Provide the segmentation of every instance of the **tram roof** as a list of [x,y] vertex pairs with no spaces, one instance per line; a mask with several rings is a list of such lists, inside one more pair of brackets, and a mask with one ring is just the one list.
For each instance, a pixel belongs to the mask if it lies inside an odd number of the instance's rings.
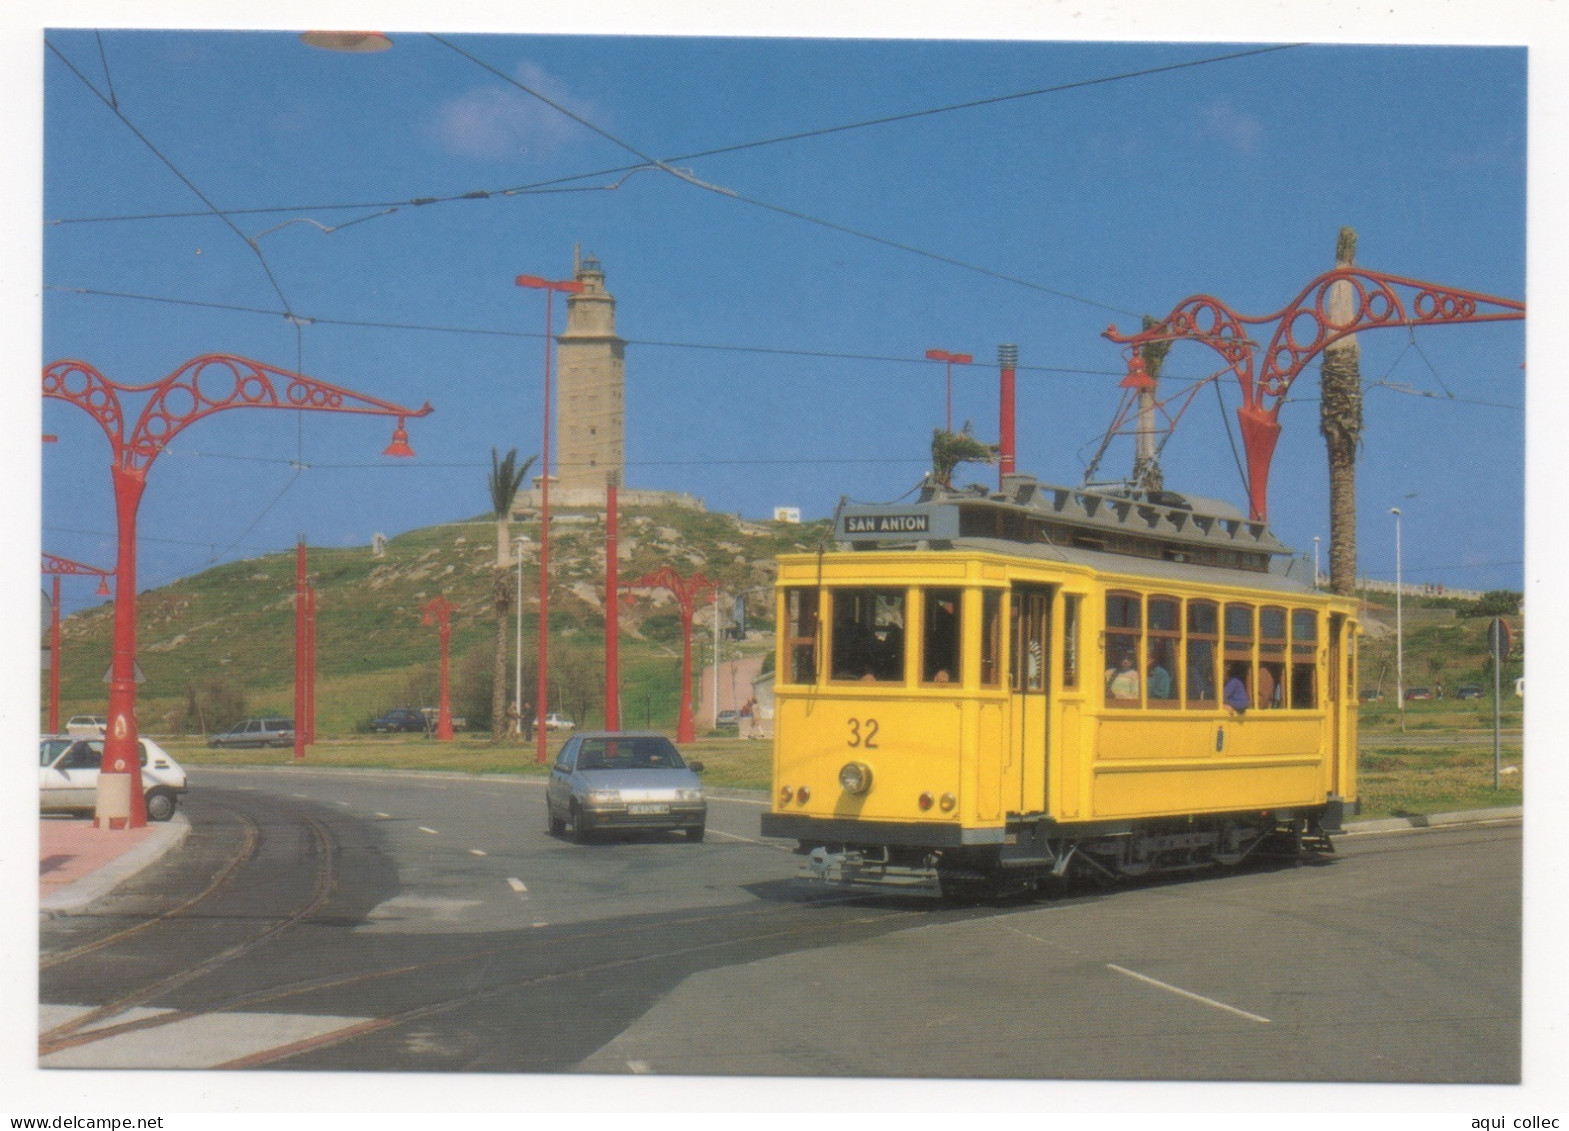
[[928,482],[915,502],[900,504],[846,504],[837,515],[835,537],[862,550],[919,546],[926,549],[967,548],[1082,565],[1102,571],[1130,573],[1173,581],[1217,583],[1299,592],[1313,588],[1292,551],[1277,540],[1264,523],[1249,520],[1230,504],[1173,493],[1045,485],[1027,475],[1012,475],[997,492],[979,485],[957,490]]

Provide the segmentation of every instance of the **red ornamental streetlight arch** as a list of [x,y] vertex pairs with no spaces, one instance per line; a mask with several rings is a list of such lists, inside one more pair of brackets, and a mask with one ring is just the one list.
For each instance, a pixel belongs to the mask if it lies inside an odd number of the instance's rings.
[[59,733],[60,677],[60,576],[95,576],[99,578],[98,596],[108,596],[112,593],[107,583],[113,572],[47,553],[42,553],[41,572],[51,577],[50,671],[49,733]]
[[[1129,372],[1121,385],[1137,393],[1153,387],[1142,361],[1141,346],[1175,339],[1199,341],[1215,350],[1238,381],[1243,401],[1237,412],[1247,464],[1250,520],[1266,521],[1269,469],[1281,428],[1278,416],[1293,382],[1311,359],[1333,344],[1360,331],[1385,327],[1408,327],[1522,320],[1526,305],[1513,300],[1353,267],[1338,267],[1315,278],[1282,310],[1253,318],[1237,314],[1218,299],[1202,294],[1183,299],[1164,319],[1137,333],[1125,335],[1110,326],[1102,336],[1129,347]],[[1350,286],[1349,316],[1337,317],[1331,313],[1331,291],[1338,283]],[[1205,380],[1177,396],[1182,406],[1173,414],[1160,405],[1173,426]],[[1247,327],[1275,327],[1261,352]],[[1111,428],[1114,433],[1125,421],[1131,398]],[[1255,352],[1262,353],[1262,363],[1255,366]]]
[[[145,826],[146,818],[141,789],[132,787],[133,774],[140,775],[136,713],[136,516],[151,463],[184,428],[217,412],[237,408],[262,408],[394,416],[398,422],[385,456],[412,456],[404,422],[433,411],[428,402],[417,411],[253,360],[225,353],[198,356],[159,381],[138,386],[112,381],[86,362],[72,359],[54,362],[43,369],[42,395],[77,405],[98,421],[109,441],[118,533],[114,633],[107,726],[95,823],[131,828]],[[147,401],[129,430],[122,394],[147,394]]]
[[699,595],[705,590],[717,591],[718,583],[707,578],[701,572],[682,578],[672,567],[666,566],[626,585],[630,589],[664,589],[672,593],[679,603],[682,629],[682,676],[676,741],[681,744],[695,741],[695,726],[692,707],[693,666],[692,647],[692,633],[695,603]]

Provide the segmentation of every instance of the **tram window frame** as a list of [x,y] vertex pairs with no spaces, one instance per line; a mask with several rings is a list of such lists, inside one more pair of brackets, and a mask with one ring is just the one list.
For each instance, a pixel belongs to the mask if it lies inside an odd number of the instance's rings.
[[964,633],[963,601],[965,593],[961,588],[922,588],[921,593],[920,673],[922,686],[946,686],[963,684],[962,664]]
[[[1146,600],[1146,660],[1144,682],[1147,706],[1174,709],[1181,706],[1181,688],[1179,672],[1175,659],[1181,652],[1182,601],[1170,595],[1151,595]],[[1158,667],[1164,673],[1166,694],[1157,696],[1154,674]]]
[[832,587],[829,591],[828,640],[829,678],[834,683],[872,682],[885,685],[905,683],[910,594],[903,586]]
[[1257,623],[1258,627],[1258,693],[1255,704],[1261,709],[1278,709],[1285,705],[1286,683],[1288,612],[1283,606],[1261,606],[1258,611]]
[[1080,650],[1080,615],[1082,594],[1065,594],[1063,598],[1063,629],[1062,678],[1064,691],[1074,691],[1079,688]]
[[[1105,595],[1105,656],[1104,701],[1107,708],[1130,709],[1142,706],[1144,685],[1142,664],[1143,612],[1142,594],[1124,590],[1108,590]],[[1127,674],[1122,669],[1124,658],[1132,661],[1132,696],[1114,692],[1114,686],[1121,683],[1125,692],[1128,686]]]
[[[1222,687],[1234,674],[1241,679],[1248,696],[1248,703],[1255,703],[1253,692],[1257,684],[1254,674],[1254,662],[1257,624],[1255,605],[1243,602],[1227,602],[1223,607],[1222,619],[1223,647]],[[1237,630],[1242,621],[1235,613],[1246,617],[1246,635]]]
[[1219,689],[1221,685],[1217,678],[1217,670],[1220,653],[1220,607],[1217,601],[1205,599],[1189,599],[1186,604],[1185,671],[1186,679],[1184,704],[1190,709],[1217,709],[1220,705]]
[[793,684],[812,685],[816,683],[818,671],[818,645],[821,622],[821,592],[817,587],[793,586],[785,589],[786,659],[784,670]]
[[980,674],[982,687],[992,689],[1000,688],[1002,682],[1003,600],[1005,591],[1000,589],[983,589],[981,595],[981,631]]
[[1318,613],[1309,609],[1293,609],[1290,615],[1291,629],[1289,706],[1294,709],[1316,709],[1318,705]]

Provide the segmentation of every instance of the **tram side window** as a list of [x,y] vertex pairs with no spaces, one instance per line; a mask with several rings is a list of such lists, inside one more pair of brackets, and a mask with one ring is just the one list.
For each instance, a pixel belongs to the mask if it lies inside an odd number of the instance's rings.
[[1217,704],[1217,681],[1216,677],[1219,637],[1218,607],[1213,601],[1195,601],[1188,602],[1187,613],[1188,632],[1186,664],[1187,684],[1187,705],[1192,708],[1214,708]]
[[1063,598],[1063,686],[1065,690],[1076,690],[1079,685],[1079,632],[1081,595],[1069,594]]
[[1138,666],[1142,623],[1140,598],[1137,594],[1110,592],[1106,598],[1106,654],[1107,666],[1105,674],[1106,701],[1108,706],[1137,707],[1140,702],[1140,678]]
[[981,682],[984,687],[999,687],[1001,682],[1002,616],[1003,593],[998,589],[983,590],[982,601]]
[[793,588],[786,591],[787,632],[789,649],[789,678],[794,684],[815,684],[817,673],[817,635],[819,620],[819,593],[817,589]]
[[1277,708],[1282,706],[1285,692],[1286,610],[1278,607],[1264,607],[1259,612],[1259,652],[1257,705],[1261,708]]
[[961,683],[961,591],[957,589],[928,589],[923,595],[922,654],[922,682],[930,684]]
[[1316,678],[1317,674],[1317,616],[1312,610],[1298,610],[1291,612],[1291,651],[1292,657],[1290,699],[1290,707],[1298,709],[1309,709],[1317,706]]
[[1252,676],[1254,633],[1254,610],[1251,605],[1227,604],[1224,608],[1224,677],[1227,684],[1233,679],[1237,679],[1248,694],[1248,702],[1258,704],[1260,700],[1253,698],[1254,682]]
[[1150,707],[1176,708],[1180,698],[1179,677],[1176,663],[1180,642],[1180,603],[1173,597],[1151,597],[1148,602],[1148,648],[1146,688]]
[[830,638],[830,669],[833,680],[856,681],[902,682],[903,676],[906,595],[903,590],[860,588],[832,590],[832,626]]

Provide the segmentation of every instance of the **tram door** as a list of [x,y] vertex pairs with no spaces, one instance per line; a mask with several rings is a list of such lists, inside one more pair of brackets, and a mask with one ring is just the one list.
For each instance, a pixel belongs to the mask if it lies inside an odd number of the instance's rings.
[[1015,813],[1045,808],[1048,737],[1048,691],[1050,684],[1052,586],[1016,583],[1011,591],[1011,635],[1009,683],[1012,701],[1010,747],[1011,772],[1007,779],[1015,784],[1010,790],[1006,807]]
[[1346,619],[1343,614],[1330,614],[1328,672],[1324,690],[1324,705],[1332,722],[1329,729],[1331,776],[1329,791],[1338,796],[1345,796],[1345,783],[1342,779],[1342,762],[1345,715],[1344,696],[1347,691],[1342,667],[1344,659],[1342,642]]

